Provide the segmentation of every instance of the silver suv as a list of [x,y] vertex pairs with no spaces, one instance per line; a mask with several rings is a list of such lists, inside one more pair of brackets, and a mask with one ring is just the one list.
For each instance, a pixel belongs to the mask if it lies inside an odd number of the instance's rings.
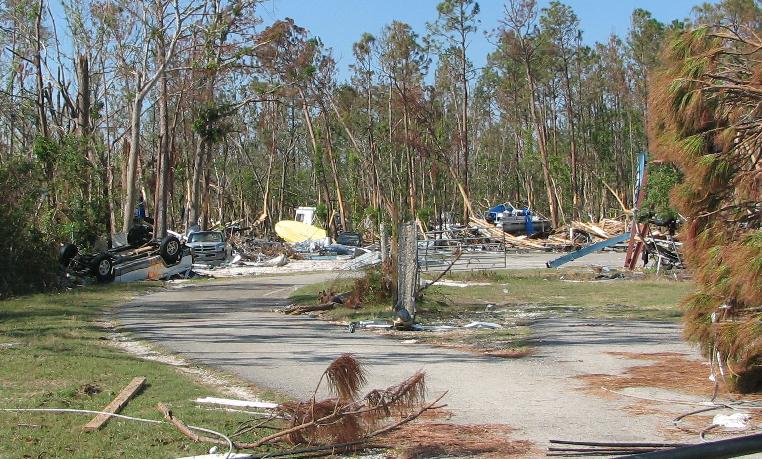
[[215,231],[198,231],[189,234],[186,246],[190,248],[193,258],[193,263],[218,262],[224,262],[231,253],[231,248],[227,243],[222,233]]

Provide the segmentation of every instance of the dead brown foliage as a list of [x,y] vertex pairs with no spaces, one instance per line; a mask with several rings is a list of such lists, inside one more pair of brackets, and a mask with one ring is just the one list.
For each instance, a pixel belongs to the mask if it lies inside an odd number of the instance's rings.
[[325,291],[320,291],[318,294],[318,298],[319,304],[326,304],[331,302],[335,295],[335,292],[332,290],[323,290]]
[[492,357],[497,357],[507,359],[516,359],[526,357],[532,355],[534,352],[534,350],[529,348],[522,348],[520,349],[506,349],[487,351],[483,354]]
[[629,359],[652,361],[651,364],[634,366],[628,369],[622,374],[615,375],[599,374],[582,375],[577,377],[590,385],[592,390],[596,391],[603,387],[610,390],[619,390],[630,387],[653,387],[679,391],[685,393],[700,395],[711,396],[713,389],[713,383],[707,379],[710,371],[709,367],[706,363],[687,358],[684,354],[676,353],[651,353],[641,354],[625,352],[610,352],[610,354]]
[[683,233],[685,261],[694,273],[698,287],[697,292],[683,303],[686,339],[699,343],[705,356],[720,352],[736,390],[748,392],[762,389],[762,330],[759,306],[762,301],[762,206],[762,164],[759,159],[762,136],[759,60],[762,55],[762,42],[753,23],[740,22],[731,27],[725,25],[703,26],[676,33],[662,51],[662,68],[652,73],[649,97],[649,148],[658,158],[676,165],[683,174],[683,181],[672,193],[672,202],[688,221]]
[[532,449],[532,444],[527,441],[511,440],[509,436],[513,429],[507,425],[499,424],[471,425],[460,425],[445,423],[419,423],[409,424],[394,432],[381,437],[379,443],[397,449],[400,453],[399,458],[451,457],[455,456],[467,457],[500,458],[518,457],[526,455]]
[[[401,418],[400,425],[416,418],[433,407],[425,403],[426,389],[424,372],[418,372],[398,384],[382,390],[378,389],[371,390],[366,396],[360,398],[359,391],[366,381],[365,370],[362,364],[350,354],[344,354],[332,362],[324,372],[316,387],[311,399],[299,402],[281,404],[278,410],[281,416],[289,420],[289,427],[278,434],[274,434],[273,439],[282,438],[293,444],[332,445],[355,442],[386,431],[396,418]],[[319,400],[315,398],[324,380],[328,384],[329,390],[334,398]]]
[[367,382],[365,369],[361,363],[349,354],[343,354],[331,363],[324,373],[327,382],[332,393],[336,394],[340,402],[347,402],[355,399],[357,396],[361,387]]

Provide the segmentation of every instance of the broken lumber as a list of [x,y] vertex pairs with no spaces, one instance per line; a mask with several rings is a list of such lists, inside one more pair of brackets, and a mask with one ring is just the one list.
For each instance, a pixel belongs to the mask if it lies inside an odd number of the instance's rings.
[[485,234],[489,237],[512,245],[519,248],[524,248],[539,249],[543,250],[547,248],[545,244],[527,239],[524,237],[517,237],[505,232],[501,229],[496,227],[485,220],[473,217],[471,217],[469,221]]
[[601,228],[592,223],[585,223],[577,221],[573,221],[571,224],[571,227],[576,230],[584,232],[592,236],[605,240],[611,237],[608,233]]
[[145,377],[135,377],[117,396],[117,397],[103,409],[104,413],[99,414],[83,427],[85,431],[95,431],[101,428],[111,417],[108,413],[118,413],[139,390],[144,386],[146,379]]
[[337,303],[334,302],[324,303],[324,304],[301,306],[295,306],[284,309],[282,313],[289,315],[298,315],[303,314],[309,312],[321,311],[325,311],[335,309]]

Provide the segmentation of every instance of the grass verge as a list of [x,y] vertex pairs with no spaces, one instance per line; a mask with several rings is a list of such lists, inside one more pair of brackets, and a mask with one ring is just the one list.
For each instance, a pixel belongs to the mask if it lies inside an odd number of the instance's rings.
[[609,320],[649,320],[672,321],[679,320],[681,313],[678,306],[681,300],[694,291],[695,287],[692,281],[647,275],[635,277],[629,275],[623,278],[596,280],[594,272],[575,269],[559,270],[521,270],[455,273],[447,277],[451,280],[463,282],[485,282],[489,285],[479,285],[462,288],[445,286],[433,287],[432,297],[438,294],[446,299],[456,308],[470,308],[493,304],[511,316],[529,318],[566,317]]
[[[134,376],[146,376],[148,385],[121,411],[124,415],[160,420],[161,416],[156,407],[158,402],[168,403],[176,414],[187,423],[229,433],[249,417],[242,414],[214,412],[198,408],[190,401],[197,397],[220,394],[168,365],[139,359],[114,348],[105,341],[106,331],[95,324],[109,308],[156,287],[156,283],[133,283],[129,284],[87,287],[64,293],[34,295],[0,302],[0,408],[64,408],[102,410]],[[177,457],[207,453],[210,446],[192,443],[168,425],[155,425],[112,419],[99,431],[87,434],[82,428],[93,415],[3,412],[0,416],[0,458],[39,457],[109,458],[116,457]]]
[[[418,305],[418,319],[425,323],[453,322],[459,319],[471,321],[477,315],[483,320],[498,319],[496,315],[510,315],[517,319],[556,317],[623,320],[677,320],[682,316],[678,306],[680,300],[694,291],[695,287],[691,280],[676,280],[666,277],[646,276],[596,280],[592,271],[535,269],[531,270],[516,270],[451,273],[444,280],[459,282],[466,286],[435,285],[428,289],[424,299]],[[361,309],[337,308],[322,315],[326,320],[345,321],[381,319],[392,319],[391,301],[372,294],[364,299]],[[294,292],[290,300],[297,304],[315,304],[318,292],[327,289],[336,292],[343,292],[351,289],[355,282],[350,279],[341,279],[329,284],[308,285]]]
[[[536,320],[550,318],[675,321],[682,316],[677,304],[695,288],[690,280],[676,280],[666,277],[627,274],[622,278],[600,280],[594,271],[576,269],[554,270],[535,269],[450,273],[443,284],[432,286],[418,304],[418,321],[427,325],[464,325],[473,321],[500,323],[504,328],[493,330],[467,330],[411,332],[385,332],[389,337],[401,339],[414,339],[421,342],[510,358],[520,357],[531,353],[531,323]],[[379,295],[375,280],[377,275],[372,273],[367,277],[369,286],[360,309],[339,308],[319,314],[322,319],[334,321],[393,320],[391,299]],[[316,304],[319,291],[328,290],[337,293],[352,290],[355,280],[341,279],[332,283],[311,285],[300,288],[291,297],[292,302],[298,304]]]

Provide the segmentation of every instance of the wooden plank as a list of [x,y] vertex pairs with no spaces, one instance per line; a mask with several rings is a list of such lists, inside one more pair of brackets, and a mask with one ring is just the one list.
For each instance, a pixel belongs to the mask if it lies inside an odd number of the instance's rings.
[[83,427],[85,431],[94,431],[100,429],[108,420],[111,416],[105,413],[118,413],[139,390],[144,386],[146,379],[145,377],[135,377],[117,396],[117,397],[103,409],[104,413],[99,414]]

